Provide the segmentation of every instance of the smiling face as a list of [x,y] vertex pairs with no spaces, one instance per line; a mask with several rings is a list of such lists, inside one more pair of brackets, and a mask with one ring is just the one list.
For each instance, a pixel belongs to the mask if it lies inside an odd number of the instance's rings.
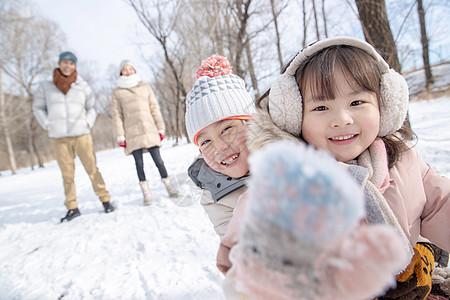
[[341,71],[337,71],[334,76],[336,88],[334,99],[328,99],[314,95],[310,89],[306,88],[303,92],[303,115],[302,132],[304,140],[309,144],[313,145],[318,148],[327,150],[333,154],[338,161],[346,162],[356,158],[373,143],[378,134],[380,121],[379,102],[375,93],[357,87],[356,81],[350,84]]
[[69,76],[75,71],[76,65],[75,63],[70,60],[61,60],[59,64],[59,68],[61,73],[65,76]]
[[239,178],[247,174],[249,169],[248,164],[248,160],[249,152],[246,145],[246,135],[247,127],[245,121],[241,120],[235,120],[231,119],[217,122],[210,125],[203,129],[197,137],[197,141],[206,163],[215,171],[226,175],[233,178]]
[[122,69],[121,71],[121,75],[124,76],[129,76],[135,74],[135,71],[133,67],[129,65],[125,65]]

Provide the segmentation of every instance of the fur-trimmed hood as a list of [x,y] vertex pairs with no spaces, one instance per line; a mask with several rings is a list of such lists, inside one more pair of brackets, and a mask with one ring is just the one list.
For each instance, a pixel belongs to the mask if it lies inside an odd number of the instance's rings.
[[252,152],[261,148],[267,144],[271,143],[278,140],[291,140],[299,142],[302,142],[300,138],[280,129],[280,128],[275,125],[272,119],[269,114],[268,97],[266,97],[260,102],[261,109],[257,109],[257,114],[254,115],[252,119],[249,123],[247,135],[247,146],[251,153]]

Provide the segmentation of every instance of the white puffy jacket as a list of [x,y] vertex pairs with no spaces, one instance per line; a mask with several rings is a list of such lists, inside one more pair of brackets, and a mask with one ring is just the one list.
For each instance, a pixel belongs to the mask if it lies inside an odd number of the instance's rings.
[[42,128],[48,132],[48,136],[52,138],[71,137],[80,136],[89,133],[94,124],[96,119],[95,102],[89,85],[78,74],[77,78],[66,95],[56,87],[52,80],[46,80],[41,82],[35,94],[32,109],[35,116]]

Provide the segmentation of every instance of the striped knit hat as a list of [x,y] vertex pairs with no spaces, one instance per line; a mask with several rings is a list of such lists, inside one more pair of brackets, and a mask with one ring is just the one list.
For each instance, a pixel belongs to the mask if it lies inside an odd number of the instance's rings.
[[237,119],[248,120],[255,111],[254,105],[249,93],[246,89],[244,80],[232,73],[230,64],[226,58],[218,55],[214,55],[203,61],[201,67],[197,70],[196,75],[197,80],[186,98],[186,113],[185,117],[187,132],[190,140],[197,144],[197,136],[204,128],[216,122],[228,119]]

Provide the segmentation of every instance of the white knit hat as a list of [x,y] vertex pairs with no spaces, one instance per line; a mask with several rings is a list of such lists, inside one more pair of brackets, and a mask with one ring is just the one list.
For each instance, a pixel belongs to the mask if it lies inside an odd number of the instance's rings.
[[125,65],[129,65],[130,66],[136,71],[136,69],[133,62],[129,60],[125,59],[126,60],[122,60],[119,67],[119,72],[121,75],[122,70]]
[[203,62],[197,73],[197,80],[186,98],[186,113],[185,117],[187,132],[190,140],[197,144],[197,135],[206,127],[216,122],[226,119],[239,119],[248,120],[255,111],[255,107],[253,101],[245,87],[245,82],[239,77],[231,73],[231,68],[226,58],[216,55],[214,55]]
[[301,132],[302,120],[302,99],[296,79],[296,72],[300,65],[309,57],[322,50],[331,46],[342,45],[352,46],[363,50],[375,59],[382,74],[380,96],[380,126],[378,136],[382,137],[396,132],[402,125],[407,113],[409,95],[407,83],[403,76],[392,69],[369,43],[353,37],[341,37],[328,38],[314,43],[302,50],[292,61],[284,73],[280,75],[272,85],[269,94],[269,99],[270,115],[277,126],[286,131],[294,135],[299,136]]

